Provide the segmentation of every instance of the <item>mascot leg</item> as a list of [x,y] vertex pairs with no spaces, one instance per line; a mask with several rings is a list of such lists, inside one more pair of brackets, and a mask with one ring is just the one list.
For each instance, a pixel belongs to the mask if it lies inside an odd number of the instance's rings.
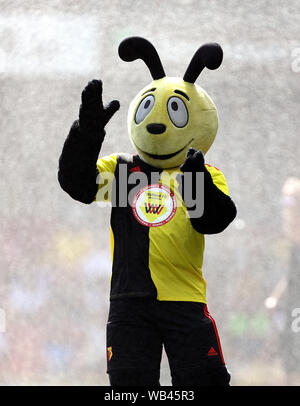
[[163,331],[164,343],[170,366],[173,386],[205,386],[209,385],[220,386],[229,385],[230,375],[227,369],[224,361],[219,337],[216,325],[214,320],[208,311],[206,304],[194,302],[172,302],[162,302],[158,303],[159,309],[159,317],[160,325]]
[[141,299],[130,299],[118,299],[111,301],[108,321],[107,326],[107,370],[109,377],[111,386],[159,386],[160,365],[162,352],[162,340],[161,335],[155,324],[153,316],[153,300]]

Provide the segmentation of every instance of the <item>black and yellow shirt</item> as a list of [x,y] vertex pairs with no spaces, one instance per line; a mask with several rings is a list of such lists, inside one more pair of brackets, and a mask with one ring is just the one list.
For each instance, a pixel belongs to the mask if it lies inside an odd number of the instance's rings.
[[[179,168],[161,170],[150,166],[141,160],[137,155],[121,154],[114,154],[98,159],[97,166],[100,175],[99,184],[99,191],[95,200],[113,200],[111,215],[111,240],[112,254],[111,299],[126,297],[153,297],[163,301],[189,301],[206,303],[206,283],[202,273],[203,256],[205,243],[204,236],[193,228],[180,194],[175,176],[180,172]],[[227,183],[222,172],[213,166],[206,165],[214,183],[222,192],[228,195]],[[128,183],[129,174],[141,172],[148,178],[147,186]],[[127,193],[130,204],[120,204],[120,197],[124,198],[124,190],[119,187],[127,182]],[[105,173],[111,173],[111,180],[105,181],[100,176]],[[151,183],[153,171],[157,175],[155,183]],[[110,193],[102,193],[105,187]]]

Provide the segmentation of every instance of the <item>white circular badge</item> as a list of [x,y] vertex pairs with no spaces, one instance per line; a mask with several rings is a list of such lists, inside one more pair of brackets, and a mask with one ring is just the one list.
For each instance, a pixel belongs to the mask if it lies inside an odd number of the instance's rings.
[[175,214],[177,207],[176,200],[173,192],[168,187],[158,184],[152,184],[140,189],[133,199],[132,208],[135,218],[142,224],[149,227],[157,227],[165,224],[171,220]]

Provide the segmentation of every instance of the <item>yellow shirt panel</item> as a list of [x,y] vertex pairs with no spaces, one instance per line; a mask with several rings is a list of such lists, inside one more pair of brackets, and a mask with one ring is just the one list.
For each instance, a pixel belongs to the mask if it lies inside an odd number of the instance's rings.
[[[190,301],[206,303],[206,282],[203,277],[202,270],[205,241],[204,235],[197,232],[193,227],[189,220],[187,210],[182,200],[177,181],[170,184],[173,191],[177,202],[177,209],[173,218],[167,223],[158,227],[150,227],[149,232],[149,268],[151,273],[151,277],[157,289],[157,300],[184,301]],[[228,194],[228,187],[224,176],[221,171],[214,167],[206,165],[212,177],[214,183],[224,193]],[[181,173],[178,169],[172,169],[162,171],[160,183],[166,186],[170,186],[168,179],[170,175],[175,178],[176,174]]]
[[[194,301],[206,303],[206,283],[202,276],[202,267],[204,247],[204,235],[201,234],[194,230],[189,220],[186,208],[179,193],[177,181],[170,185],[173,192],[174,192],[177,205],[176,213],[172,219],[167,223],[159,227],[150,227],[149,232],[149,268],[151,273],[151,277],[157,289],[158,295],[157,300],[184,301]],[[160,183],[166,186],[170,186],[168,179],[168,175],[174,177],[181,171],[172,169],[163,171],[161,175]]]

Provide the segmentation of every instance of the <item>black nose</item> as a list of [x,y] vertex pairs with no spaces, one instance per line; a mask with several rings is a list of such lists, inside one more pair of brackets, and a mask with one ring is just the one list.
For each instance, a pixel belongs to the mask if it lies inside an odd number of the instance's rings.
[[166,128],[167,127],[163,124],[153,123],[152,124],[148,124],[146,128],[147,128],[148,132],[152,133],[153,134],[160,134],[164,132],[165,132]]

